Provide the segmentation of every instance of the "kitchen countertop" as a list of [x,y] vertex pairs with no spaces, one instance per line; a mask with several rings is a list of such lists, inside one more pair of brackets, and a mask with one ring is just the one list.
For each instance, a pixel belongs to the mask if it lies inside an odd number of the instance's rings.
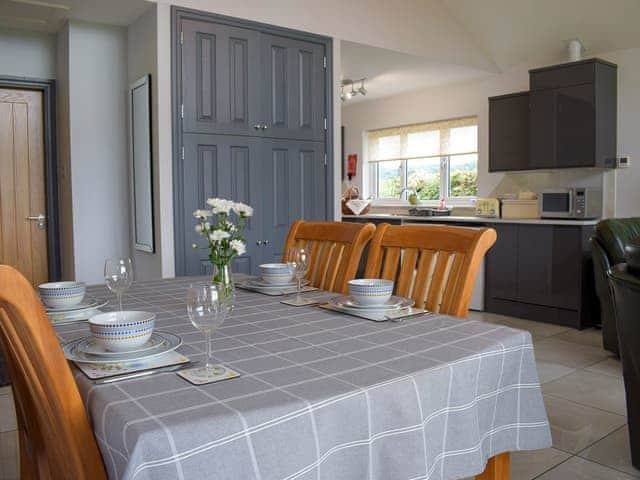
[[479,223],[483,224],[492,223],[521,224],[562,225],[584,226],[591,225],[595,225],[601,220],[597,219],[574,220],[568,219],[513,219],[491,218],[468,216],[438,216],[428,217],[408,215],[380,213],[373,213],[364,215],[343,215],[342,219],[360,218],[376,220],[393,219],[398,219],[403,221],[420,222],[445,223],[451,222],[458,223]]

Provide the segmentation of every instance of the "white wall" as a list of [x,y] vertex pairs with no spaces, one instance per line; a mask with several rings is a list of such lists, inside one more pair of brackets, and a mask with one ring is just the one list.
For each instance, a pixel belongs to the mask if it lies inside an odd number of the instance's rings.
[[128,156],[128,144],[126,120],[127,63],[126,32],[124,28],[85,23],[71,22],[65,27],[69,32],[59,34],[63,38],[68,36],[68,80],[67,93],[68,107],[69,147],[67,162],[69,166],[71,197],[71,212],[63,211],[64,216],[72,215],[73,254],[74,275],[76,279],[90,283],[102,283],[104,259],[108,257],[128,256],[130,252]]
[[[342,110],[342,122],[345,127],[345,154],[357,152],[359,160],[356,184],[362,187],[363,169],[363,135],[366,130],[473,115],[478,115],[479,141],[479,196],[486,196],[505,189],[522,187],[534,189],[543,184],[571,183],[600,184],[602,172],[591,169],[549,173],[504,174],[488,172],[488,97],[529,89],[528,68],[541,65],[532,65],[515,68],[502,74],[494,74],[482,79],[462,84],[434,88],[345,106]],[[637,131],[640,120],[640,49],[630,49],[597,56],[618,64],[618,155],[628,154],[637,159],[628,171],[617,171],[615,216],[640,215],[640,136]]]
[[[161,249],[162,250],[159,219],[160,211],[160,197],[158,147],[158,133],[157,54],[157,13],[154,5],[127,28],[127,84],[131,84],[146,74],[151,74],[152,144],[154,205],[155,225],[155,253],[143,252],[135,249],[135,231],[132,217],[130,246],[136,280],[144,280],[162,277]],[[129,167],[129,175],[131,176],[131,167]],[[129,201],[133,202],[133,196]]]
[[56,35],[3,28],[0,31],[0,75],[5,75],[43,79],[52,79],[56,77]]

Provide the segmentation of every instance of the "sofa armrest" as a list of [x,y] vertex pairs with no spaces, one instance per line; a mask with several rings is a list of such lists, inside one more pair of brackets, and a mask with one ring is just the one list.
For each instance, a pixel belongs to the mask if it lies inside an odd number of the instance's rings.
[[619,354],[617,332],[612,292],[608,276],[611,266],[609,259],[605,250],[597,237],[591,237],[596,293],[599,301],[603,339],[603,347],[607,350],[617,355]]

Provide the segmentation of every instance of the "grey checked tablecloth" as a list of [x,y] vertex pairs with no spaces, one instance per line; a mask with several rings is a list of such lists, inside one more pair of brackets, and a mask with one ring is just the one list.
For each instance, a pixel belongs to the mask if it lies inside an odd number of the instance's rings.
[[[89,413],[109,477],[141,480],[180,479],[275,479],[333,480],[458,479],[481,473],[488,458],[502,452],[546,448],[552,444],[529,333],[507,327],[437,315],[409,319],[396,323],[376,323],[312,307],[291,307],[279,303],[279,298],[238,290],[236,312],[215,335],[214,348],[216,359],[241,373],[242,377],[196,388],[172,372],[106,385],[95,385],[76,370],[76,380]],[[204,336],[190,325],[185,308],[185,291],[192,278],[134,284],[126,296],[125,308],[157,312],[157,328],[181,335],[185,342],[180,351],[195,360],[204,358]],[[57,327],[61,340],[66,341],[88,334],[86,323]],[[112,298],[103,286],[88,290],[95,297]],[[305,295],[328,296],[323,291]]]

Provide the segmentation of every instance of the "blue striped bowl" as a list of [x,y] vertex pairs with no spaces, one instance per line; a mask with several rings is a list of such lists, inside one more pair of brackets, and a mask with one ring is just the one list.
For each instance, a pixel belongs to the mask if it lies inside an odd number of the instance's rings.
[[348,282],[349,293],[353,298],[356,303],[363,305],[380,305],[386,303],[390,298],[393,292],[394,286],[394,282],[390,280],[378,279],[355,279]]
[[150,338],[154,328],[155,322],[155,313],[140,311],[119,311],[103,313],[94,316],[89,319],[89,325],[91,333],[97,344],[112,352],[126,352],[144,345]]
[[285,263],[269,263],[259,265],[262,280],[267,283],[276,285],[289,284],[292,280],[292,274],[287,264]]
[[71,281],[58,282],[44,283],[38,286],[38,290],[41,300],[48,308],[59,309],[71,308],[81,303],[86,293],[86,288],[84,283]]

